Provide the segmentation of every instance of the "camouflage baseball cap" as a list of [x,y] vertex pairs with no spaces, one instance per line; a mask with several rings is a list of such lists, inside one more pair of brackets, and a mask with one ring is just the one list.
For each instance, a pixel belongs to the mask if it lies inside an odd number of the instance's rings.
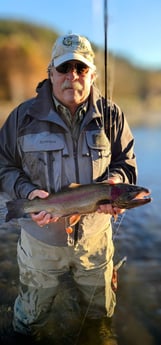
[[63,63],[68,61],[71,60],[77,60],[82,62],[88,66],[93,69],[95,69],[94,60],[95,56],[90,43],[85,37],[79,35],[73,34],[68,34],[70,35],[63,36],[58,38],[55,43],[52,50],[52,64],[56,67],[57,67]]

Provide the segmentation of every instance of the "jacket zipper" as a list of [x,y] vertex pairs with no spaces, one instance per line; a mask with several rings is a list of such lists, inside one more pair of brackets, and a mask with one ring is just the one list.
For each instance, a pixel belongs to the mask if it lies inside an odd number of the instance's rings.
[[[75,164],[76,172],[76,182],[79,183],[79,177],[78,162],[77,152],[78,150],[78,141],[77,144],[76,144],[73,139],[73,152]],[[75,225],[74,230],[74,245],[76,245],[78,240],[79,222]]]

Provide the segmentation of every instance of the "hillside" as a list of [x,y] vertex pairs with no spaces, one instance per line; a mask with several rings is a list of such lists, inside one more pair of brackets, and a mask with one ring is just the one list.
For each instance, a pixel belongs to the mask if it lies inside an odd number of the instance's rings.
[[[54,41],[58,35],[58,33],[50,29],[19,21],[4,20],[0,20],[0,98],[1,102],[0,107],[0,126],[12,108],[22,101],[34,95],[36,84],[47,76],[47,67],[50,60],[51,49]],[[160,114],[161,104],[161,71],[145,70],[134,66],[124,58],[112,56],[109,52],[108,61],[108,96],[121,105],[127,116],[129,123],[134,126],[142,124],[155,125],[161,125],[161,118]],[[98,75],[97,84],[104,93],[104,52],[98,49],[98,47],[94,46],[96,57],[96,62],[98,70]]]

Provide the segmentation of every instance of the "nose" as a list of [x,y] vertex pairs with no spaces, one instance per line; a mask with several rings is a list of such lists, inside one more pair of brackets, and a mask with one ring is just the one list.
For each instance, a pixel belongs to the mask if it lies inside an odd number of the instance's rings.
[[77,72],[77,69],[73,66],[67,74],[67,78],[71,80],[79,78],[79,76]]

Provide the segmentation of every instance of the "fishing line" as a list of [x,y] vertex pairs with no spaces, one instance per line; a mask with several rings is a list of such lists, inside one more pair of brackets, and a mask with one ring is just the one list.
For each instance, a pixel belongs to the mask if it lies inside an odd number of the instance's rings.
[[[98,275],[96,283],[94,287],[94,288],[91,289],[91,296],[86,310],[83,319],[82,318],[81,322],[77,336],[77,338],[75,342],[74,341],[74,345],[77,345],[79,340],[79,338],[83,329],[84,324],[91,306],[95,293],[98,286],[98,284],[100,280],[101,272],[102,274],[101,269]],[[119,223],[117,220],[116,224],[118,223],[116,230],[114,233],[113,237],[113,241],[114,241],[117,235],[122,222],[125,215],[125,213],[124,213],[119,216]],[[118,266],[118,268],[126,261],[127,257],[124,257],[123,259],[119,261]],[[118,265],[114,266],[115,267]],[[112,227],[112,224],[111,225]]]
[[[118,232],[120,228],[122,222],[125,216],[126,212],[124,212],[124,213],[119,215],[118,218],[118,220],[117,221],[112,223],[113,233],[113,240],[114,242],[118,234]],[[114,224],[118,225],[117,226],[115,230],[114,229]]]
[[81,323],[78,334],[77,335],[77,339],[75,343],[74,344],[74,345],[78,345],[77,344],[79,340],[80,335],[82,331],[84,324],[91,306],[93,298],[95,294],[96,290],[98,286],[98,283],[100,279],[100,276],[102,272],[100,271],[98,275],[97,280],[95,286],[92,290],[91,296],[87,307],[86,311],[82,320]]

